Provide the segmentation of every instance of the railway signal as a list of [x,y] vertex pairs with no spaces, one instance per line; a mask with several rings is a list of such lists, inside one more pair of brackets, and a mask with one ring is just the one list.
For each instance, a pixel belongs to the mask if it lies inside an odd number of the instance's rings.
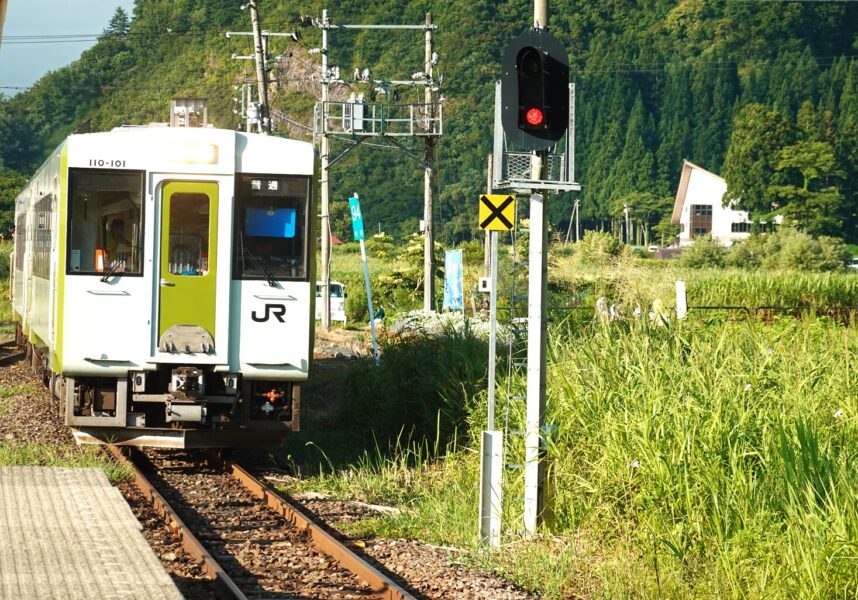
[[569,129],[569,66],[565,46],[545,29],[528,31],[515,38],[505,49],[502,60],[502,124],[508,138],[517,145],[527,150],[545,150],[554,145]]
[[[573,191],[581,188],[574,180],[574,88],[569,81],[569,64],[565,47],[548,32],[548,0],[534,0],[533,28],[513,39],[503,51],[502,76],[496,87],[492,188],[530,193],[530,239],[528,255],[527,317],[516,321],[526,322],[525,335],[528,357],[514,365],[526,368],[526,409],[524,430],[524,463],[524,494],[523,526],[526,535],[536,534],[546,509],[546,459],[545,394],[547,331],[545,311],[547,291],[548,194],[552,191]],[[496,383],[490,366],[489,373],[488,429],[483,432],[481,476],[480,531],[482,543],[497,548],[501,542],[502,486],[504,431],[493,431],[493,391]],[[502,206],[496,206],[480,223],[505,225]],[[490,332],[495,326],[496,315],[490,315]],[[494,359],[495,349],[490,341],[490,364]]]

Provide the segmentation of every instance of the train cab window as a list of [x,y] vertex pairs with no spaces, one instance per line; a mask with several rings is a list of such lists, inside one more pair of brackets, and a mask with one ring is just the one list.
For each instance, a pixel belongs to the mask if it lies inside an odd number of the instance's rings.
[[69,196],[67,274],[100,274],[107,271],[132,275],[142,274],[143,254],[143,213],[144,175],[142,171],[115,171],[72,169],[70,173]]
[[235,207],[234,264],[233,272],[236,279],[262,279],[270,281],[279,279],[306,280],[308,272],[307,266],[309,178],[266,175],[239,175],[237,179],[237,187]]
[[205,275],[208,271],[209,233],[209,223],[210,201],[208,195],[196,193],[176,193],[171,196],[170,211],[170,240],[168,252],[168,262],[170,274],[192,276]]

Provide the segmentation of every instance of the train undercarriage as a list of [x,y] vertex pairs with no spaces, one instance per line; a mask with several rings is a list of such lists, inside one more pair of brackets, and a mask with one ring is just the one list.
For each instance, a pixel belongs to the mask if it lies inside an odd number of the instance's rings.
[[110,444],[172,448],[211,448],[249,446],[278,446],[289,432],[298,430],[300,422],[300,387],[292,382],[243,379],[240,373],[221,373],[200,365],[160,364],[153,371],[132,370],[124,377],[80,377],[57,374],[50,370],[45,350],[33,344],[18,329],[16,337],[19,346],[25,349],[30,365],[50,390],[59,412],[80,444]]

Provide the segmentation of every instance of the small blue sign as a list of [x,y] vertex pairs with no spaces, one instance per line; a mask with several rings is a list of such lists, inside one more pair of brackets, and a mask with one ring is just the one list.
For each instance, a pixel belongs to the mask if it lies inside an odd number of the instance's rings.
[[358,195],[356,193],[353,197],[349,198],[349,205],[353,228],[354,240],[357,241],[365,240],[364,229]]
[[462,250],[448,250],[445,255],[445,283],[443,303],[443,310],[463,310],[464,306],[463,297],[463,273]]

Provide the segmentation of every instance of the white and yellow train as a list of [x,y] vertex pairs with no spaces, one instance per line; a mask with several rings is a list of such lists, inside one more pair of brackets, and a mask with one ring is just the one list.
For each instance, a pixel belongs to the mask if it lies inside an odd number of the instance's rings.
[[55,150],[16,200],[13,303],[19,338],[58,401],[66,422],[80,443],[106,442],[167,447],[217,447],[276,444],[299,424],[299,384],[307,380],[312,356],[314,314],[313,147],[305,142],[218,129],[149,126],[70,136]]

